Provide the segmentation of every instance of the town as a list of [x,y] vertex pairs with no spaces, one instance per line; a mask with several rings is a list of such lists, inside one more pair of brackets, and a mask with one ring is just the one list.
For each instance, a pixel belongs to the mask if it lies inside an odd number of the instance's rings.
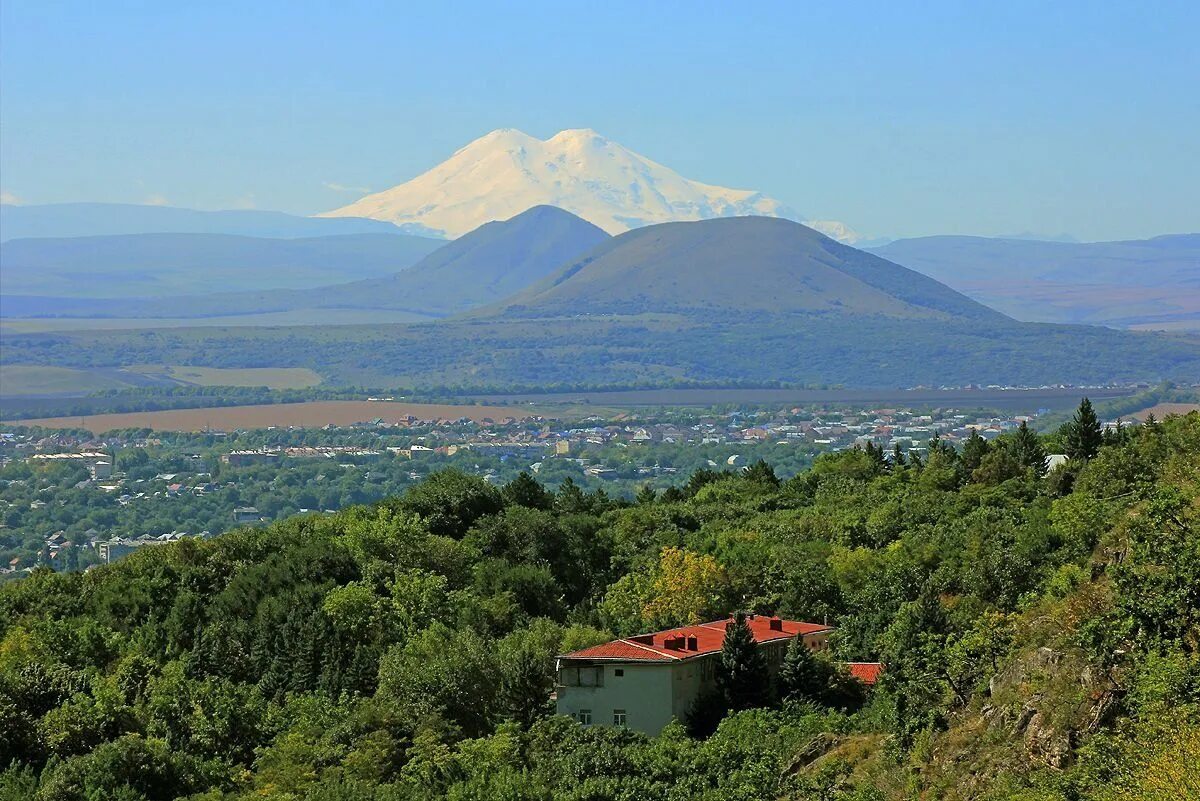
[[990,441],[1024,423],[1035,425],[1045,410],[1016,414],[987,410],[874,408],[816,407],[642,410],[564,420],[542,416],[477,423],[467,418],[386,422],[378,419],[355,425],[190,433],[123,430],[97,436],[83,430],[45,430],[6,425],[0,432],[0,578],[21,577],[39,565],[70,571],[110,562],[142,547],[190,537],[207,538],[236,527],[264,523],[296,514],[325,513],[395,495],[439,469],[455,468],[500,486],[525,471],[550,487],[569,480],[583,488],[629,498],[644,486],[658,491],[684,482],[697,470],[737,471],[758,460],[767,461],[782,478],[800,472],[820,453],[872,445],[893,458],[924,454],[932,438],[959,448],[973,434]]

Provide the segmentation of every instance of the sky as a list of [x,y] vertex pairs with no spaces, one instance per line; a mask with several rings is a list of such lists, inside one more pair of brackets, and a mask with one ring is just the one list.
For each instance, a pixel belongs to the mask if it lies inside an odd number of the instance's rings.
[[311,215],[413,178],[491,129],[512,126],[543,139],[562,129],[588,127],[696,181],[763,191],[813,219],[837,219],[870,236],[1065,234],[1086,241],[1200,231],[1200,3],[1189,2],[651,3],[424,3],[290,2],[120,3],[5,0],[0,5],[0,187],[4,202],[39,203],[86,201],[166,204],[196,208],[262,208]]

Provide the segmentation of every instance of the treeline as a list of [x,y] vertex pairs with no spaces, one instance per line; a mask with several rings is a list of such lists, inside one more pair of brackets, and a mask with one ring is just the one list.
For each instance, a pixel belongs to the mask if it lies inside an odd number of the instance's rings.
[[[1045,444],[1028,429],[958,451],[933,443],[924,458],[901,460],[874,448],[823,455],[806,471],[784,481],[764,462],[736,472],[696,471],[684,487],[642,491],[632,504],[567,481],[553,493],[525,474],[499,488],[455,471],[438,472],[394,498],[329,516],[303,516],[203,543],[185,542],[137,553],[119,564],[76,575],[44,572],[0,588],[0,765],[0,797],[62,800],[192,798],[212,799],[666,799],[1159,798],[1194,788],[1200,740],[1200,413],[1104,435],[1085,406],[1059,438],[1075,450],[1071,463],[1043,477],[1037,458]],[[722,616],[737,609],[834,623],[833,660],[882,660],[887,670],[870,696],[856,699],[841,692],[833,663],[792,663],[784,683],[756,696],[726,685],[711,706],[723,720],[686,720],[656,737],[581,725],[552,715],[553,655],[618,635]]]

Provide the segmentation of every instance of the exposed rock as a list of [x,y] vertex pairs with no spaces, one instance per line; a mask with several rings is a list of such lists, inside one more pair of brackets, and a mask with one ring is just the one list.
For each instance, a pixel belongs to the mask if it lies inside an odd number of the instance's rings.
[[1036,712],[1029,720],[1025,730],[1024,743],[1026,751],[1031,759],[1056,769],[1061,769],[1069,766],[1073,756],[1073,738],[1071,730],[1062,731],[1047,723],[1041,712]]
[[788,774],[795,774],[842,742],[842,736],[829,732],[823,732],[812,739],[794,756],[787,770]]

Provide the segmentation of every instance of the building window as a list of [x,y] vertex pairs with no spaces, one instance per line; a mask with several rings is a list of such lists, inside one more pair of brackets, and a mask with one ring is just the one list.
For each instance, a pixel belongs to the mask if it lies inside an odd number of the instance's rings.
[[617,709],[613,711],[613,725],[617,727],[626,727],[626,711],[622,709]]
[[603,686],[603,666],[585,666],[583,667],[563,667],[559,673],[559,686],[575,686],[590,687]]
[[592,721],[592,713],[590,709],[588,710],[579,710],[578,715],[578,720],[581,725],[591,725]]
[[614,670],[614,675],[617,677],[623,677],[624,675],[624,670],[619,668],[615,669]]

